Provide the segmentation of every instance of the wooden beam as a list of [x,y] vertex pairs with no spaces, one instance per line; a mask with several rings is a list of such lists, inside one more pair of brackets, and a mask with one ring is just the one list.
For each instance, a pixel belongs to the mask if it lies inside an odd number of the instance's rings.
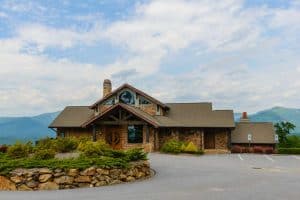
[[119,120],[117,121],[103,121],[99,122],[99,124],[106,125],[126,125],[130,124],[135,125],[147,125],[147,123],[146,122],[138,121],[129,121]]
[[126,116],[124,116],[123,120],[126,120],[133,116],[134,115],[130,114]]
[[113,115],[110,115],[109,117],[116,121],[120,120],[119,119]]

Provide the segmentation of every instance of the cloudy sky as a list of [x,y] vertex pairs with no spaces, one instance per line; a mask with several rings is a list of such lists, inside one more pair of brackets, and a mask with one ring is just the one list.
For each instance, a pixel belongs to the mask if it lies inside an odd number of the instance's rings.
[[89,105],[102,96],[102,80],[108,78],[112,80],[114,89],[125,81],[165,102],[189,102],[212,101],[215,109],[230,109],[253,112],[275,106],[300,107],[300,0],[143,0],[75,0],[55,1],[51,0],[31,1],[0,0],[0,116],[9,116],[32,115],[60,110],[67,105]]

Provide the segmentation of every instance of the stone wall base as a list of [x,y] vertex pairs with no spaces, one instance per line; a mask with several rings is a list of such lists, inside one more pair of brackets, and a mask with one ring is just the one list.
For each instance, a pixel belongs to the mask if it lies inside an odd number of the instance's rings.
[[68,189],[84,187],[98,187],[100,186],[116,184],[124,182],[130,182],[151,176],[150,165],[148,161],[139,161],[137,162],[132,162],[130,167],[126,169],[114,168],[109,169],[103,168],[91,167],[83,170],[75,169],[71,169],[67,170],[59,169],[51,170],[47,168],[25,169],[17,169],[11,172],[9,176],[5,177],[0,175],[0,190],[19,190],[23,191],[42,190],[49,190]]

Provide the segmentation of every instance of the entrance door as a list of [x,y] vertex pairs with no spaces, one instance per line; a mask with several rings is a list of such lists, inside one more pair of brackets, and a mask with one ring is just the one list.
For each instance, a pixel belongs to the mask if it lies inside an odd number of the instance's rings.
[[215,147],[215,136],[214,132],[205,132],[204,137],[204,148],[207,149],[214,149]]
[[120,134],[120,130],[117,128],[112,128],[107,132],[106,137],[106,142],[111,145],[112,148],[115,149],[121,149]]

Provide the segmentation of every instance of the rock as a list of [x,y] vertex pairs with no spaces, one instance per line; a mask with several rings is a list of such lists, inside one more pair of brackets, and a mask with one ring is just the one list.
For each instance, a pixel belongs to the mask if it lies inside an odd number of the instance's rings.
[[17,184],[23,182],[24,181],[22,177],[18,176],[14,176],[10,177],[10,180]]
[[39,176],[39,181],[42,183],[47,182],[52,176],[52,174],[43,174]]
[[72,184],[74,182],[74,178],[69,176],[60,176],[62,177],[55,178],[54,181],[55,183],[60,184]]
[[138,172],[136,176],[138,178],[140,178],[145,177],[145,173],[143,172]]
[[58,177],[66,175],[64,172],[57,172],[59,173],[55,173],[54,176],[54,177]]
[[114,180],[109,184],[113,185],[114,184],[119,184],[123,182],[119,180]]
[[97,168],[96,170],[97,174],[102,175],[103,173],[103,169],[101,168]]
[[79,170],[77,169],[70,169],[68,172],[68,176],[70,176],[74,177],[78,175],[79,174]]
[[115,179],[118,177],[119,177],[120,173],[121,175],[121,170],[119,169],[111,169],[110,172],[110,176]]
[[12,190],[12,191],[16,190],[16,187],[14,183],[5,177],[4,176],[0,176],[0,190]]
[[127,172],[127,176],[133,176],[134,175],[133,170],[128,170]]
[[63,170],[58,168],[59,169],[55,169],[54,171],[55,173],[59,173],[63,172]]
[[88,176],[92,176],[96,174],[96,168],[94,167],[90,167],[90,168],[83,170],[85,171],[80,172],[80,174],[86,176],[87,175]]
[[96,176],[97,180],[102,181],[106,180],[105,179],[105,176],[103,175],[98,175]]
[[27,181],[26,185],[31,188],[33,188],[37,187],[39,183],[36,181],[32,180],[28,182]]
[[103,175],[109,175],[109,170],[105,169],[103,169],[102,172]]
[[75,182],[82,183],[90,183],[91,181],[91,177],[89,176],[77,176],[79,177],[75,178]]
[[51,174],[52,172],[50,169],[46,168],[43,168],[39,169],[38,173],[39,171],[39,174]]
[[96,183],[95,186],[98,187],[102,186],[107,185],[106,181],[100,181]]
[[79,183],[78,185],[80,188],[89,187],[90,187],[90,183]]
[[126,179],[127,182],[131,182],[135,180],[135,178],[131,176],[128,176]]
[[120,176],[120,180],[125,181],[126,181],[127,176],[125,174],[121,174]]
[[23,191],[32,191],[32,189],[24,184],[23,184],[19,186],[18,189],[18,190]]
[[42,190],[58,190],[59,189],[59,185],[54,182],[45,182],[47,183],[42,183],[39,185],[39,189]]

